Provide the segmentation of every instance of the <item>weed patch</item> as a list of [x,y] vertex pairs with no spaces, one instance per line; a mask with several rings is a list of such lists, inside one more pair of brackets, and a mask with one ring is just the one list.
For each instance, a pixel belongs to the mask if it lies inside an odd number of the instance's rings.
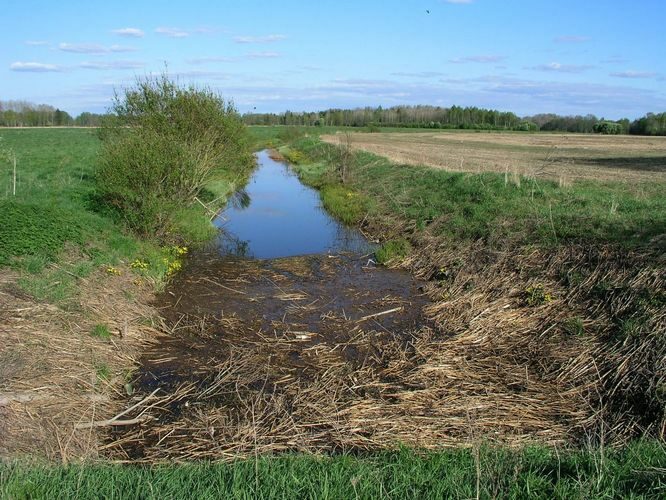
[[320,194],[324,208],[336,218],[349,225],[360,222],[364,217],[368,210],[368,200],[359,192],[350,189],[341,185],[332,185],[328,184],[323,186],[320,190]]
[[411,252],[411,245],[405,238],[398,238],[400,239],[391,240],[383,244],[375,253],[376,258],[378,263],[385,264],[391,261],[405,258]]

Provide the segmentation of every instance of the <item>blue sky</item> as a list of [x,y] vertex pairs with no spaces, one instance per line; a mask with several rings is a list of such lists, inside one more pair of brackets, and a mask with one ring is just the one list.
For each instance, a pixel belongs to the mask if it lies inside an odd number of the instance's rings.
[[72,113],[106,110],[115,89],[130,85],[137,78],[164,70],[184,84],[208,86],[235,102],[240,111],[293,111],[345,107],[407,104],[470,105],[513,111],[521,115],[549,112],[635,118],[649,111],[666,111],[666,28],[666,0],[498,0],[238,1],[78,1],[4,0],[0,22],[0,100],[20,99],[51,104]]

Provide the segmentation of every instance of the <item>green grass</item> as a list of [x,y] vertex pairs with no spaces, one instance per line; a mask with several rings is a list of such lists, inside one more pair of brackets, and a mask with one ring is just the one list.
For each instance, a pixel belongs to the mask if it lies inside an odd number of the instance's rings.
[[513,451],[501,448],[483,447],[477,450],[462,449],[420,454],[407,450],[374,454],[362,457],[347,456],[321,457],[305,455],[260,456],[256,459],[241,460],[228,464],[204,463],[147,467],[100,464],[92,465],[46,466],[18,464],[0,466],[0,497],[17,499],[38,498],[228,498],[368,498],[475,498],[477,494],[481,498],[659,498],[666,494],[666,454],[662,445],[654,442],[641,442],[619,451],[559,451],[541,447]]
[[346,224],[350,225],[360,222],[368,211],[369,201],[366,196],[357,191],[341,185],[335,184],[328,184],[321,187],[320,194],[323,205],[328,212]]
[[[357,152],[351,169],[351,189],[357,190],[379,203],[373,204],[376,216],[389,215],[411,223],[421,229],[429,228],[434,234],[458,241],[483,240],[495,246],[507,243],[556,245],[562,242],[600,243],[613,242],[631,247],[641,245],[666,232],[666,198],[663,194],[666,185],[658,183],[635,184],[579,182],[565,188],[549,180],[521,179],[519,185],[503,175],[491,173],[478,174],[456,173],[424,167],[397,165],[384,158],[366,152]],[[294,146],[315,163],[328,162],[335,157],[335,146],[321,143],[315,136],[298,140]],[[302,177],[304,181],[316,186],[322,184],[321,180],[310,175]],[[327,175],[325,169],[318,169],[321,178]],[[298,166],[304,171],[308,166]]]
[[99,338],[103,340],[109,340],[112,336],[110,331],[107,325],[103,324],[96,324],[91,331],[91,335],[95,337]]
[[411,244],[404,238],[397,239],[388,241],[381,246],[375,253],[377,262],[381,264],[385,264],[394,259],[400,259],[406,257],[411,252]]
[[[158,284],[164,281],[168,268],[163,262],[170,252],[149,240],[143,241],[128,233],[116,219],[96,204],[95,174],[100,143],[94,129],[9,129],[0,131],[3,147],[16,150],[18,177],[16,196],[12,196],[11,164],[0,164],[0,266],[10,266],[22,272],[20,285],[29,293],[38,298],[62,305],[67,303],[77,291],[77,277],[85,277],[95,269],[129,263],[137,259],[145,260],[149,265],[143,274],[152,277]],[[197,242],[208,240],[215,233],[208,217],[199,207],[178,210],[175,223],[175,230],[182,241]],[[223,205],[236,180],[216,178],[202,195],[207,203],[216,200],[217,206]]]

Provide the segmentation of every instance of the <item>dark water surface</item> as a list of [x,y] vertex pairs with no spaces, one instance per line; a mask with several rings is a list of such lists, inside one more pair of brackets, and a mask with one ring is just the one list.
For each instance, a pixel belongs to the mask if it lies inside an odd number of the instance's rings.
[[313,254],[347,252],[362,254],[370,252],[372,248],[357,230],[347,227],[334,219],[322,208],[318,192],[302,184],[296,175],[283,163],[271,159],[266,150],[257,154],[258,167],[244,190],[236,194],[216,222],[222,233],[218,240],[220,252],[225,255],[266,259]]

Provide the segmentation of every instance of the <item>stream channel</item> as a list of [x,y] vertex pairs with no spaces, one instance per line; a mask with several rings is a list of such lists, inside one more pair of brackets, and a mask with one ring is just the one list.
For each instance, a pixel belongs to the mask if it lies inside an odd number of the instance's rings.
[[[141,412],[142,424],[115,430],[109,447],[114,455],[134,460],[176,457],[188,459],[200,457],[215,458],[234,449],[247,416],[248,402],[256,403],[280,396],[288,409],[313,384],[319,384],[329,367],[347,367],[349,372],[382,359],[384,345],[409,341],[411,333],[424,323],[422,310],[427,300],[420,291],[422,285],[405,272],[376,266],[372,260],[373,247],[358,230],[342,225],[323,210],[317,190],[304,186],[288,166],[271,158],[266,150],[257,154],[258,166],[246,187],[234,195],[215,223],[220,230],[219,237],[207,247],[193,251],[156,303],[170,332],[148,347],[143,355],[128,406],[159,389],[163,401],[148,412]],[[213,420],[227,430],[216,434],[205,431]]]

